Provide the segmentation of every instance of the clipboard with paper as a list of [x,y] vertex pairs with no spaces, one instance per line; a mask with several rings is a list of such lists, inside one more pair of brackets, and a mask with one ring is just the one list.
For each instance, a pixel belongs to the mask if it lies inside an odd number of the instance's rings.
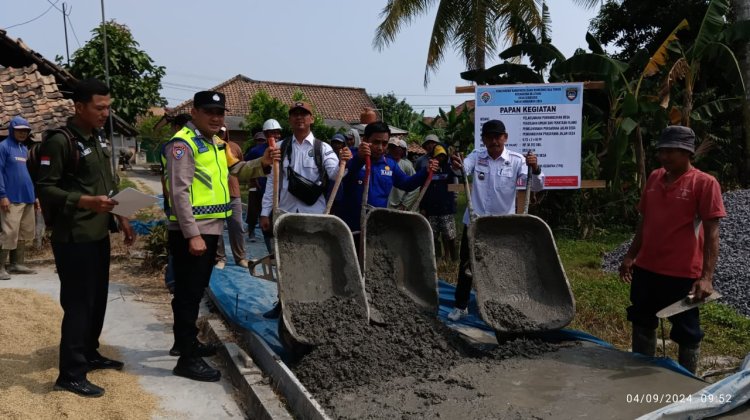
[[110,213],[117,215],[130,218],[138,211],[144,208],[150,207],[159,200],[155,197],[144,193],[129,187],[110,198],[118,202],[118,203]]

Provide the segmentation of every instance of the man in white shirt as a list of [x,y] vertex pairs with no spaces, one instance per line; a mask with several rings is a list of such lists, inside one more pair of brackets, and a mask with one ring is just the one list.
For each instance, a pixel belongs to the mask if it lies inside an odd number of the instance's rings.
[[[289,120],[293,132],[293,136],[282,141],[278,146],[282,151],[282,156],[280,164],[280,174],[279,209],[285,212],[296,213],[322,214],[325,210],[326,202],[325,194],[321,194],[311,205],[304,202],[289,191],[289,176],[287,168],[291,168],[298,175],[314,183],[323,181],[324,175],[334,181],[338,171],[339,158],[328,143],[321,142],[321,159],[325,174],[320,174],[315,159],[315,138],[311,131],[311,126],[314,120],[311,106],[305,102],[297,102],[289,109]],[[260,222],[263,231],[270,231],[272,227],[271,219],[273,191],[272,187],[266,189],[263,198]],[[351,152],[346,148],[341,151],[341,159],[345,161],[351,159]],[[272,172],[267,179],[267,186],[273,186],[274,176]],[[291,141],[288,153],[284,154],[285,145],[286,141]]]
[[[339,158],[330,145],[314,138],[311,129],[314,119],[311,105],[305,102],[295,102],[289,110],[289,120],[293,135],[281,142],[278,146],[282,152],[280,164],[279,210],[289,213],[323,214],[326,206],[325,188],[326,184],[324,177],[335,181],[339,165]],[[298,176],[323,187],[320,194],[315,201],[304,201],[289,190],[290,176]],[[270,173],[267,179],[267,187],[263,197],[260,221],[260,226],[264,233],[272,233],[273,226],[271,218],[272,214],[274,174]],[[281,307],[277,301],[275,308],[263,315],[268,318],[278,318]],[[319,142],[320,158],[322,162],[322,168],[325,173],[321,173],[316,162],[316,142]],[[341,160],[348,161],[352,155],[348,148],[342,148],[340,155]],[[291,175],[289,169],[296,173]]]
[[[533,170],[529,185],[532,191],[543,190],[544,176],[537,162],[537,157],[531,153],[526,156],[505,148],[508,137],[504,124],[498,120],[491,120],[484,123],[481,134],[484,148],[474,150],[464,160],[456,155],[452,156],[452,164],[454,171],[463,168],[466,176],[473,175],[473,183],[471,191],[471,199],[475,216],[509,215],[515,213],[516,186],[526,184],[528,165]],[[472,283],[470,269],[468,240],[467,235],[470,216],[467,209],[463,217],[464,226],[460,248],[460,259],[455,299],[455,307],[447,317],[451,320],[456,321],[466,316]]]

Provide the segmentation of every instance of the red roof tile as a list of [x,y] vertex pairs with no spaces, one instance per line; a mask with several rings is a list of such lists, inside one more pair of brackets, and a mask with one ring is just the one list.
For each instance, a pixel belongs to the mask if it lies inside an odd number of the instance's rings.
[[[227,115],[238,116],[244,116],[250,111],[249,104],[250,99],[261,90],[289,105],[292,104],[292,95],[298,90],[302,92],[314,106],[315,110],[322,118],[352,122],[359,122],[360,113],[367,107],[376,108],[363,88],[277,82],[254,80],[242,75],[238,75],[211,89],[225,94],[227,99]],[[188,112],[193,103],[191,99],[177,106],[171,113]]]
[[55,77],[51,75],[44,76],[37,71],[37,66],[34,64],[23,68],[0,68],[0,124],[5,126],[9,120],[15,116],[19,115],[28,120],[33,132],[40,132],[47,129],[58,127],[65,124],[67,118],[73,115],[73,101],[64,98],[57,85]]

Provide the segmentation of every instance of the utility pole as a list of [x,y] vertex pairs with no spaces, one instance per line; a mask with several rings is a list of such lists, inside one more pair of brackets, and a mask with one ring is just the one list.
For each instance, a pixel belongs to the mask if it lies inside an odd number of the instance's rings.
[[66,5],[63,1],[62,8],[62,9],[64,28],[65,41],[66,49],[66,53],[67,63],[68,67],[70,65],[69,48],[67,30],[67,20],[66,9]]
[[[104,52],[105,72],[106,83],[111,92],[109,66],[108,46],[104,6],[104,0],[101,0],[102,27]],[[114,148],[114,123],[113,125],[114,114],[110,108],[109,124],[110,134],[110,143],[112,163],[112,172],[117,178],[117,157]]]

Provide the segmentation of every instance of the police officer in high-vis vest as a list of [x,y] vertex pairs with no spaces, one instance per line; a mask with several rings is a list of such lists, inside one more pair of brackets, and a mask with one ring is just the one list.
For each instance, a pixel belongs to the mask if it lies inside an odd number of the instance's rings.
[[198,330],[196,324],[200,301],[208,284],[215,259],[218,242],[221,238],[225,219],[231,215],[228,181],[229,171],[225,152],[226,144],[215,135],[224,124],[225,96],[220,92],[204,91],[195,94],[191,112],[192,118],[163,148],[162,159],[165,166],[166,185],[170,211],[168,228],[169,250],[173,257],[175,277],[175,291],[173,301],[175,347],[181,355],[172,373],[176,375],[202,381],[218,381],[221,373],[207,364],[202,358],[216,353],[215,347],[200,343],[197,339]]

